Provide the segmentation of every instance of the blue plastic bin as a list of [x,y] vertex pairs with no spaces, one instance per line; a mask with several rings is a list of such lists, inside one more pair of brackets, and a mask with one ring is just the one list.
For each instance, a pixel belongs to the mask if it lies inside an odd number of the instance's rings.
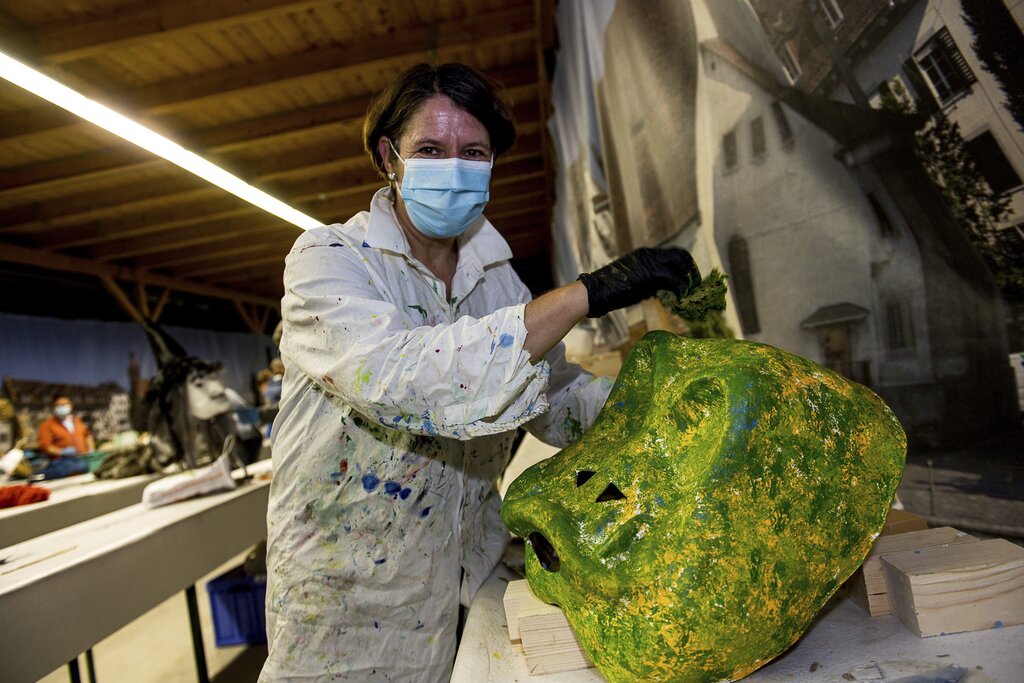
[[241,565],[208,582],[207,589],[210,599],[216,646],[223,647],[244,644],[253,645],[266,643],[265,605],[266,587],[265,577],[249,577],[244,572]]

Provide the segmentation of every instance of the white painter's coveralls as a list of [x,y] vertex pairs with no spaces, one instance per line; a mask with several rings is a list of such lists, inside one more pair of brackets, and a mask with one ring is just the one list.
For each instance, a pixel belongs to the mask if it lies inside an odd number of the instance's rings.
[[508,461],[515,428],[522,425],[551,445],[566,446],[593,422],[612,385],[566,363],[561,344],[535,365],[525,350],[524,308],[531,295],[509,266],[509,246],[485,219],[459,238],[458,265],[449,302],[444,299],[444,285],[410,255],[408,244],[395,218],[387,189],[376,194],[370,208],[344,224],[309,230],[298,239],[286,260],[282,357],[287,367],[283,394],[273,431],[274,476],[269,501],[267,625],[270,653],[260,680],[447,681],[453,665],[458,606],[467,604],[501,558],[509,536],[500,519],[496,481]]

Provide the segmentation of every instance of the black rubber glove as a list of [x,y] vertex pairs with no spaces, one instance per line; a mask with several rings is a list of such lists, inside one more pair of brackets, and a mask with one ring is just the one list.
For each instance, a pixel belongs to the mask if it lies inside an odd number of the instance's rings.
[[672,292],[682,299],[701,283],[701,275],[690,253],[682,248],[671,247],[667,248],[640,248],[591,273],[583,273],[578,278],[587,289],[589,306],[587,317],[599,318],[611,311],[638,303],[654,295],[662,289]]

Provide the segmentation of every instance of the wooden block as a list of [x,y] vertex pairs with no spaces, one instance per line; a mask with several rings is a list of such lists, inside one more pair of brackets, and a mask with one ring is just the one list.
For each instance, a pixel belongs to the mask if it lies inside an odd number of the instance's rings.
[[848,585],[852,599],[856,602],[872,617],[891,614],[885,579],[881,565],[881,559],[884,554],[930,547],[971,542],[977,542],[976,538],[951,527],[936,528],[884,536],[878,538],[861,567],[851,578]]
[[880,535],[890,535],[915,531],[924,530],[928,528],[926,519],[909,511],[892,508],[890,511]]
[[1002,538],[966,544],[954,544],[886,554],[881,560],[889,589],[893,613],[910,629],[922,637],[958,632],[983,630],[1024,623],[1024,549]]
[[535,597],[526,580],[509,582],[503,601],[513,650],[519,652],[525,659],[528,671],[536,675],[581,669],[594,666],[589,660],[564,614],[558,607],[544,603]]
[[564,614],[559,608],[541,603],[541,606],[531,605],[521,605],[518,616],[519,630],[527,668],[531,675],[537,675],[584,669],[593,666]]
[[503,598],[503,603],[510,639],[512,643],[520,642],[518,620],[519,610],[524,602],[539,605],[545,604],[538,600],[532,592],[526,579],[509,582]]

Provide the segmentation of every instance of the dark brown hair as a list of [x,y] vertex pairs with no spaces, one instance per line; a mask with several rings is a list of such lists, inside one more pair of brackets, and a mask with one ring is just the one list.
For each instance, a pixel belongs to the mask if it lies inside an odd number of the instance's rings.
[[508,150],[515,140],[515,128],[508,108],[498,95],[496,88],[485,76],[472,68],[460,63],[447,63],[436,66],[419,64],[402,73],[383,90],[370,104],[363,126],[363,144],[375,167],[386,177],[386,169],[377,147],[381,136],[387,136],[397,144],[408,120],[427,99],[441,94],[476,118],[487,129],[495,159]]

